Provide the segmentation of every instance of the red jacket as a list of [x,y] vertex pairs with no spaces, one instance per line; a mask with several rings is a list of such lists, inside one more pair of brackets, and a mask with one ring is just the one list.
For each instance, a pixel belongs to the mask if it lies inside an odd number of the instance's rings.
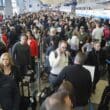
[[0,22],[4,21],[3,20],[3,16],[1,14],[0,16]]
[[8,39],[6,35],[4,34],[2,34],[2,41],[6,44],[4,45],[8,46]]
[[37,56],[38,58],[38,42],[36,40],[32,38],[30,41],[29,47],[30,47],[31,56],[33,57]]

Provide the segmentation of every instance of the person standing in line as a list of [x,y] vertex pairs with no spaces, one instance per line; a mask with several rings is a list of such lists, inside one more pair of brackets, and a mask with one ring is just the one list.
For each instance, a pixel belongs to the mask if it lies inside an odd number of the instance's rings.
[[38,58],[38,44],[37,40],[34,39],[31,33],[31,31],[27,31],[27,34],[26,32],[28,39],[27,40],[27,44],[28,44],[30,48],[31,60],[31,65],[33,70],[35,70],[35,62]]
[[92,82],[90,72],[82,66],[86,60],[86,55],[84,53],[80,52],[78,52],[75,57],[74,61],[74,65],[64,67],[62,71],[60,73],[55,82],[53,86],[56,87],[60,85],[63,81],[63,80],[70,81],[73,87],[74,94],[73,95],[72,100],[74,104],[75,110],[83,110],[86,106],[88,104],[88,100],[90,99],[91,94]]
[[6,52],[2,54],[0,58],[0,65],[3,72],[6,76],[9,76],[14,79],[18,86],[19,86],[19,83],[21,79],[21,75],[19,69],[14,65],[11,55],[7,52]]
[[65,41],[60,41],[59,44],[58,48],[50,53],[49,57],[49,61],[51,69],[49,77],[49,81],[51,84],[55,84],[54,83],[57,78],[57,77],[60,73],[63,68],[68,65],[68,57],[69,55],[66,49],[67,49],[67,42]]
[[2,72],[0,70],[0,107],[4,110],[19,110],[20,99],[20,95],[19,90],[17,86],[15,81],[10,77],[6,75]]
[[100,68],[102,64],[103,64],[105,59],[105,55],[102,49],[101,48],[101,44],[99,40],[95,40],[94,42],[93,40],[93,46],[92,50],[88,53],[86,63],[86,65],[95,66],[94,78],[93,83],[92,92],[95,93],[96,85],[100,79],[101,72],[101,68]]
[[26,73],[27,67],[27,66],[31,65],[31,60],[30,49],[28,45],[27,44],[27,36],[24,34],[22,34],[20,40],[20,41],[15,44],[14,45],[12,49],[12,55],[14,62],[18,67],[22,75],[23,77],[25,73]]

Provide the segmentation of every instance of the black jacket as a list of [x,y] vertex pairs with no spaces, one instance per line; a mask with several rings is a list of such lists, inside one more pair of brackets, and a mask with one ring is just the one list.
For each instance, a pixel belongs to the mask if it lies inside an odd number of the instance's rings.
[[18,39],[17,36],[16,31],[9,31],[7,35],[8,35],[9,45],[9,47],[11,47],[16,43]]
[[17,84],[21,81],[22,77],[21,76],[20,70],[15,66],[12,66],[11,69],[10,75],[9,76],[13,78]]
[[103,50],[97,51],[94,50],[96,49],[92,49],[92,51],[88,53],[86,64],[97,67],[102,64],[104,64],[105,60],[105,52]]
[[88,65],[95,66],[95,76],[101,77],[100,76],[101,70],[100,65],[106,64],[105,63],[105,52],[103,50],[97,51],[96,52],[94,48],[92,51],[88,53],[87,59],[85,64]]
[[[9,76],[10,77],[15,80],[16,84],[19,85],[19,83],[22,79],[20,71],[18,68],[19,67],[17,67],[13,65],[12,67],[11,65],[11,70]],[[3,69],[2,72],[4,72]]]
[[0,57],[1,55],[1,54],[7,51],[6,47],[0,40]]
[[80,65],[76,65],[76,64],[72,66],[68,66],[64,68],[58,77],[56,81],[56,82],[55,86],[61,84],[61,83],[64,79],[69,81],[73,84],[74,90],[73,90],[75,94],[74,93],[76,101],[77,102],[73,102],[75,103],[75,107],[79,106],[83,106],[87,104],[88,104],[88,99],[90,98],[91,92],[92,83],[91,79],[90,72],[84,68]]
[[15,43],[12,49],[12,56],[15,64],[18,65],[30,65],[31,63],[30,49],[28,45],[27,44],[25,45],[20,44],[20,42],[16,42],[18,43]]
[[105,57],[106,63],[109,64],[109,62],[107,62],[107,60],[110,61],[110,46],[106,46],[104,49]]
[[19,98],[20,98],[18,89],[16,84],[13,79],[9,77],[4,75],[4,74],[0,72],[0,104],[3,110],[19,110]]

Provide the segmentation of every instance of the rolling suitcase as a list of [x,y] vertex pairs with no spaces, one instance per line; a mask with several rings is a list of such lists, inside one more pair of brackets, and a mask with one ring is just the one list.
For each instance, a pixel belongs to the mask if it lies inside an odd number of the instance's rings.
[[21,100],[20,103],[20,110],[29,110],[27,109],[31,108],[31,110],[36,110],[36,107],[37,103],[35,95],[31,89],[31,84],[29,79],[27,78],[28,79],[23,79],[20,83],[19,85],[20,87]]

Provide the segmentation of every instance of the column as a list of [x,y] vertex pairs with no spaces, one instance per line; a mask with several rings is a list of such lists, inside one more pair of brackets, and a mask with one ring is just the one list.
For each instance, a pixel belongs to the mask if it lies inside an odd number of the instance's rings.
[[18,8],[19,6],[19,11],[21,14],[24,13],[25,7],[24,0],[17,0]]
[[0,5],[3,6],[3,0],[0,0]]
[[12,17],[13,15],[12,3],[11,0],[5,0],[5,9],[4,10],[6,18],[9,16]]

